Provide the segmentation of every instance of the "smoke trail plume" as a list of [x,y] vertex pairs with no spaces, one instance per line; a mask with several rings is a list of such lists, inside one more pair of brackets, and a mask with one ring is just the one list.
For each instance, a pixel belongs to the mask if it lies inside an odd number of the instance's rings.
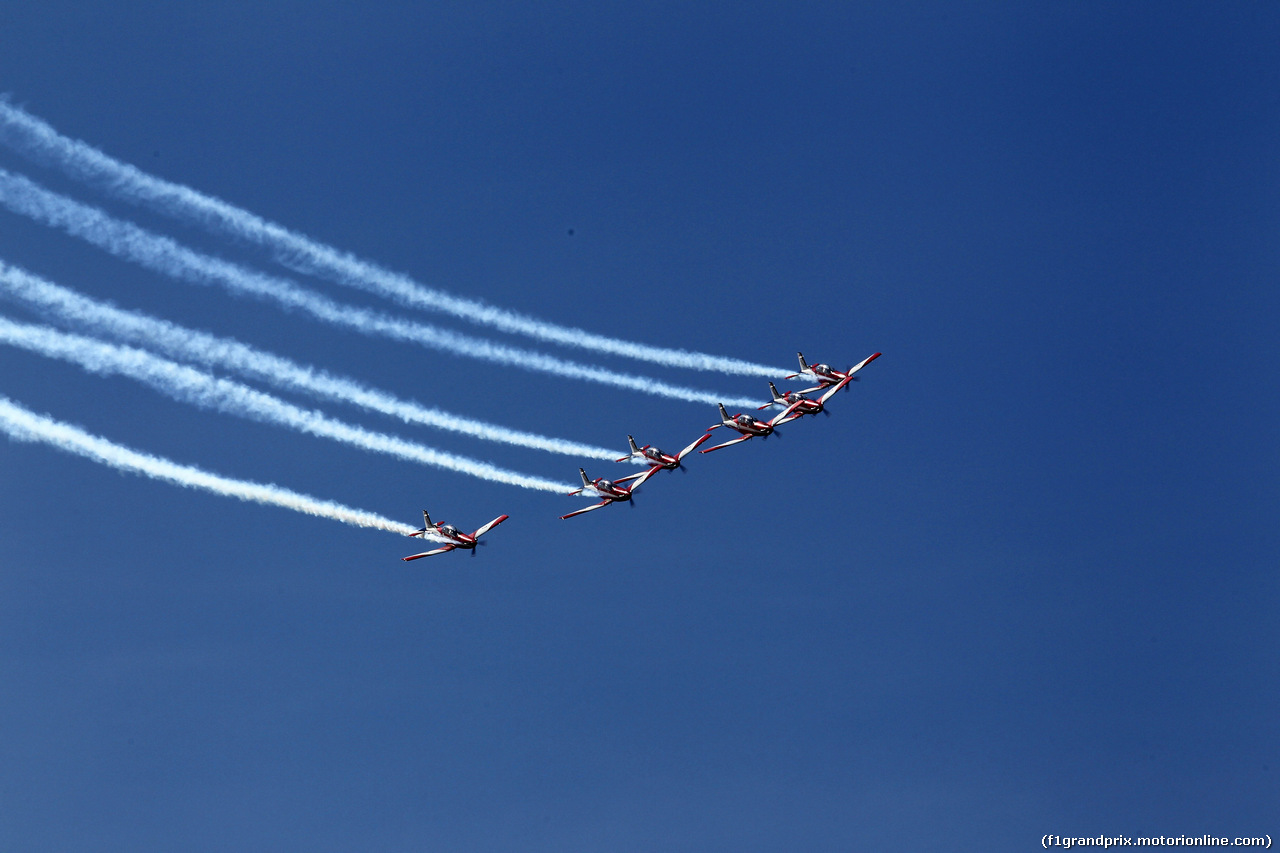
[[317,319],[367,335],[383,337],[531,371],[578,379],[670,398],[705,403],[723,402],[736,406],[753,406],[754,401],[669,384],[655,379],[611,371],[497,343],[335,301],[284,278],[266,275],[183,247],[174,241],[108,215],[103,211],[45,189],[27,179],[0,169],[0,204],[44,224],[57,227],[112,254],[187,283],[220,285],[238,294],[269,300],[284,307],[299,310]]
[[217,337],[137,312],[127,311],[90,298],[0,261],[0,296],[16,300],[70,327],[145,347],[186,362],[233,371],[244,377],[268,383],[284,390],[300,392],[365,408],[411,423],[451,431],[486,440],[563,454],[613,461],[617,454],[609,449],[493,425],[401,399],[389,393],[258,349],[232,339]]
[[379,529],[403,535],[414,533],[416,528],[368,512],[294,492],[277,486],[227,478],[190,466],[181,465],[163,458],[138,452],[86,432],[74,426],[33,412],[0,395],[0,430],[14,440],[45,443],[67,452],[128,472],[186,487],[199,489],[242,500],[276,506],[361,527]]
[[124,376],[146,384],[172,398],[195,406],[285,427],[304,433],[337,441],[367,450],[488,480],[547,492],[567,493],[573,486],[511,471],[462,456],[447,453],[381,433],[372,432],[293,405],[239,383],[215,377],[134,348],[114,345],[40,326],[17,323],[0,317],[0,342],[48,357],[71,362],[92,373]]
[[147,206],[165,214],[263,247],[284,265],[423,310],[445,313],[466,321],[544,341],[674,367],[742,375],[773,377],[788,372],[734,358],[640,344],[555,324],[427,287],[417,281],[323,244],[186,186],[165,181],[114,159],[83,142],[59,134],[51,125],[0,99],[0,142],[43,163],[54,165],[72,177],[100,187],[129,202]]

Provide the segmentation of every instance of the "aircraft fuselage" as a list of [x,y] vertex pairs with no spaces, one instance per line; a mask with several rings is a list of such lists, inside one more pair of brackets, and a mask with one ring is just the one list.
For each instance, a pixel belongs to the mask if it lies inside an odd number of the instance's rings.
[[773,427],[769,424],[758,420],[748,415],[740,414],[723,421],[723,425],[733,429],[744,435],[761,436],[770,435],[773,431]]
[[645,447],[642,452],[644,457],[650,464],[669,469],[673,469],[679,466],[679,461],[673,456],[663,453],[660,449],[649,447]]

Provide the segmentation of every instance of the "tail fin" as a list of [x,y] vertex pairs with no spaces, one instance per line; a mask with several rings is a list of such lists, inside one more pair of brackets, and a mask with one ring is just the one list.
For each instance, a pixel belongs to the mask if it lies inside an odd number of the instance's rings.
[[728,413],[723,404],[719,402],[718,407],[723,421],[727,421],[730,420]]
[[799,364],[801,368],[801,372],[807,373],[811,372],[811,368],[806,362],[801,352],[797,352]]
[[427,511],[423,509],[424,524],[424,528],[428,530],[432,529],[434,525],[431,520]]
[[629,454],[615,460],[618,462],[625,462],[636,457],[641,455],[641,450],[637,445],[631,435],[627,436],[630,447],[630,452]]
[[782,405],[785,407],[787,403],[786,399],[779,394],[774,384],[769,381],[772,399],[764,404],[756,408],[759,410],[763,410],[775,405]]
[[580,473],[584,488],[589,488],[592,484],[585,472],[585,468],[580,468]]

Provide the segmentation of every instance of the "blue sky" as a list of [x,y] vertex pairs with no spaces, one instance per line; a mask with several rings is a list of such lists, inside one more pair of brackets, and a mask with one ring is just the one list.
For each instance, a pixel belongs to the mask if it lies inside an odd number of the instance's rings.
[[[597,333],[792,367],[795,351],[842,366],[884,351],[830,415],[655,476],[635,503],[560,522],[580,502],[451,474],[181,405],[136,384],[0,347],[0,394],[124,444],[234,477],[271,482],[416,524],[420,509],[467,529],[510,513],[480,553],[401,563],[414,541],[144,480],[36,445],[0,441],[0,847],[27,850],[670,850],[1027,849],[1045,835],[1275,835],[1280,786],[1276,369],[1280,13],[1267,4],[903,4],[884,9],[845,6],[396,4],[48,3],[1,11],[0,91],[68,136],[435,287]],[[100,299],[256,345],[472,417],[620,449],[627,433],[674,451],[717,420],[714,407],[628,393],[350,334],[259,303],[175,282],[0,210],[0,258]],[[263,253],[123,204],[0,147],[0,165],[225,259],[280,273]],[[543,477],[572,481],[581,461],[446,435],[326,404],[335,416]],[[671,370],[544,345],[545,352],[736,395],[768,397],[765,380]],[[332,297],[391,311],[392,304],[308,279]],[[631,469],[588,461],[593,477]],[[453,324],[518,346],[529,341]]]

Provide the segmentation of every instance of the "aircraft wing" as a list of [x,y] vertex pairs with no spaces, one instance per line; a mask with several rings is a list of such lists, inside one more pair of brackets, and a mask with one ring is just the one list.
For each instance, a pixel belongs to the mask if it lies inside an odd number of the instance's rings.
[[659,470],[662,470],[660,466],[655,466],[639,475],[633,484],[628,490],[630,492],[634,492]]
[[639,472],[632,474],[613,480],[614,484],[623,483],[648,475],[651,471],[660,466],[655,466],[644,472]]
[[678,462],[700,445],[709,439],[711,436],[710,432],[706,432],[705,434],[679,452],[676,457]]
[[583,509],[569,513],[559,517],[563,520],[592,511],[596,510],[612,502],[606,499],[597,504],[589,506]]
[[801,404],[802,400],[791,404],[781,413],[768,422],[770,426],[776,426],[789,420],[788,416],[792,414]]
[[848,386],[848,384],[856,378],[851,371],[846,377],[830,387],[819,399],[819,402],[825,405],[829,399],[841,390]]
[[871,362],[880,357],[883,353],[876,352],[856,365],[850,368],[846,375],[851,376],[858,372]]
[[704,454],[732,445],[748,440],[754,436],[749,435],[742,436],[712,447],[700,450],[699,452]]
[[473,538],[478,538],[509,518],[509,516],[504,514],[479,528],[472,534]]
[[456,549],[456,545],[447,545],[441,548],[401,558],[405,561],[410,561],[430,556],[448,552]]

